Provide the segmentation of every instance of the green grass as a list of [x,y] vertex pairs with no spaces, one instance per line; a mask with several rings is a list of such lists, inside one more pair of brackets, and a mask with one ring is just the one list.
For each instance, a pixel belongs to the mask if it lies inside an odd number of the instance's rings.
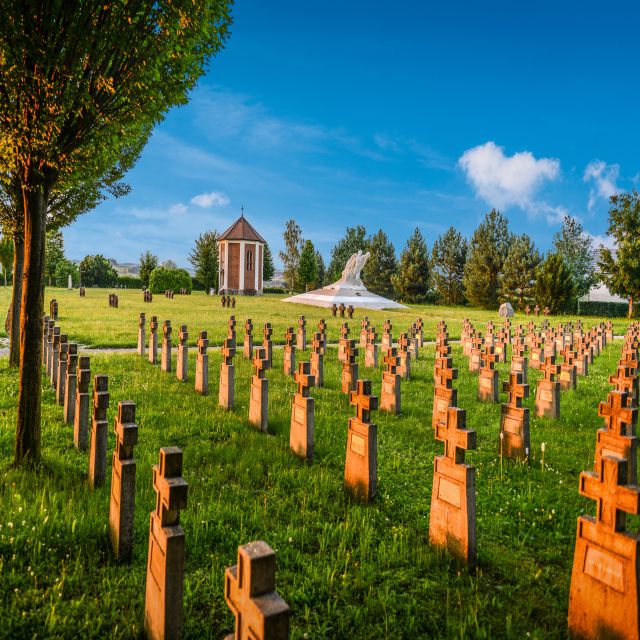
[[[257,297],[237,297],[236,309],[222,309],[219,297],[209,297],[198,291],[190,296],[177,296],[169,300],[162,295],[155,295],[152,303],[143,303],[141,291],[124,290],[87,289],[85,298],[80,297],[77,290],[72,291],[56,288],[46,288],[44,309],[48,311],[50,299],[56,298],[59,304],[59,326],[76,342],[97,347],[136,347],[138,318],[140,312],[146,312],[148,324],[152,315],[156,315],[161,325],[164,320],[171,320],[176,338],[179,325],[186,324],[190,334],[190,344],[195,345],[199,330],[208,330],[211,345],[220,345],[226,336],[226,322],[230,314],[235,314],[240,333],[247,317],[251,318],[254,325],[254,335],[261,338],[263,322],[271,322],[274,330],[273,338],[276,343],[283,343],[287,326],[296,326],[298,316],[303,313],[307,319],[308,333],[314,332],[321,317],[327,321],[329,340],[335,342],[339,338],[340,318],[333,318],[329,309],[280,302],[284,296],[268,295]],[[380,334],[384,320],[390,318],[393,325],[393,336],[408,329],[419,315],[424,320],[427,339],[434,339],[438,320],[447,319],[450,338],[459,338],[462,319],[466,317],[476,324],[499,319],[497,312],[460,307],[414,305],[406,310],[384,311],[368,311],[358,310],[349,325],[358,330],[363,316],[367,315]],[[7,309],[10,301],[10,288],[0,287],[0,309]],[[108,294],[113,292],[119,295],[119,309],[108,307]],[[628,323],[623,319],[613,319],[616,334],[622,334]],[[549,318],[554,323],[577,318],[568,316]],[[530,319],[523,315],[513,319],[517,322],[526,323]],[[583,322],[594,323],[597,319],[583,318]],[[3,321],[0,328],[0,336],[5,336]]]
[[[609,345],[576,390],[562,393],[561,419],[553,421],[531,417],[532,464],[499,463],[499,406],[476,401],[477,378],[469,374],[458,345],[453,350],[458,371],[459,406],[467,410],[467,427],[477,429],[478,448],[466,457],[477,469],[478,572],[470,574],[428,543],[433,456],[442,452],[430,429],[433,388],[433,347],[425,347],[402,389],[403,416],[395,417],[377,412],[379,469],[377,498],[369,506],[350,501],[342,486],[348,416],[353,413],[339,387],[340,372],[334,348],[326,355],[326,387],[312,392],[316,400],[316,456],[309,467],[287,449],[293,380],[282,375],[282,350],[274,350],[274,369],[270,372],[269,435],[259,433],[247,424],[250,366],[241,356],[236,357],[236,409],[226,413],[217,407],[219,352],[210,354],[211,396],[204,398],[193,393],[194,360],[191,356],[189,383],[184,384],[135,355],[92,356],[92,372],[109,374],[112,426],[118,400],[135,400],[139,431],[134,559],[131,565],[121,566],[113,558],[107,536],[109,486],[90,492],[86,479],[88,457],[72,448],[72,429],[63,424],[51,390],[45,385],[43,412],[43,470],[37,474],[11,468],[17,389],[16,374],[0,359],[0,569],[1,637],[137,637],[142,631],[149,514],[155,504],[150,475],[161,446],[177,445],[184,451],[184,475],[189,485],[189,501],[181,519],[186,535],[185,638],[219,638],[232,629],[233,619],[222,597],[224,568],[236,562],[238,545],[261,538],[277,550],[277,589],[292,608],[292,638],[564,637],[577,515],[595,507],[577,494],[578,474],[593,465],[598,401],[607,398],[607,375],[614,370],[621,343]],[[139,293],[121,295],[121,309],[108,309],[105,291],[87,290],[87,300],[56,290],[62,328],[75,340],[91,344],[134,345],[138,310],[194,325],[200,322],[221,338],[228,310],[220,311],[218,301],[199,296],[142,304]],[[235,314],[240,322],[248,314],[257,322],[271,318],[278,328],[292,323],[297,310],[267,299],[241,299]],[[420,308],[431,336],[437,320],[452,310]],[[365,371],[360,353],[361,377],[372,378],[375,394],[380,390],[380,371]],[[531,406],[539,373],[530,371]],[[100,321],[87,318],[104,299]],[[418,314],[414,308],[397,323],[406,324]],[[449,323],[455,336],[462,311]],[[540,443],[546,442],[544,469],[540,460]],[[637,532],[639,522],[633,517],[629,526]],[[499,365],[502,380],[506,377],[506,365]],[[333,338],[339,321],[332,319]],[[109,453],[115,446],[110,432]]]

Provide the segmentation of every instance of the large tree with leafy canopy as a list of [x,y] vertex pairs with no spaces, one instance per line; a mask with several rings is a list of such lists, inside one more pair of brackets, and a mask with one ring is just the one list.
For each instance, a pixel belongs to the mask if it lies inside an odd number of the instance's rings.
[[219,262],[219,257],[218,242],[219,234],[217,230],[208,230],[203,233],[196,239],[194,248],[189,254],[188,259],[195,271],[195,277],[204,287],[206,293],[208,294],[211,288],[218,289]]
[[598,265],[600,272],[600,277],[611,293],[627,298],[629,302],[628,317],[632,318],[634,311],[634,305],[640,298],[640,196],[636,190],[632,192],[615,195],[610,198],[609,220],[607,235],[615,241],[615,250],[600,246]]
[[20,362],[15,463],[38,462],[40,454],[41,384],[41,345],[44,267],[44,245],[49,197],[58,182],[72,186],[101,175],[115,164],[128,140],[139,137],[141,130],[160,121],[169,108],[187,101],[187,94],[204,71],[207,60],[222,47],[230,21],[229,0],[171,0],[112,2],[89,0],[36,0],[27,3],[9,0],[0,13],[0,165],[6,173],[17,177],[17,191],[23,202],[24,261],[20,329]]
[[554,245],[556,252],[560,254],[571,271],[574,282],[574,294],[578,298],[587,294],[597,281],[597,275],[594,268],[595,260],[595,254],[592,238],[584,232],[583,226],[576,218],[569,216],[564,216],[561,230],[554,235]]

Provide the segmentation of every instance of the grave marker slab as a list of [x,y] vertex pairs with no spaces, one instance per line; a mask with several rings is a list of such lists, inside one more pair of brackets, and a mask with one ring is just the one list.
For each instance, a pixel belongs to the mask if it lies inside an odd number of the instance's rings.
[[348,394],[356,389],[357,385],[359,367],[356,359],[358,352],[355,340],[345,340],[345,344],[344,355],[345,359],[342,366],[341,385],[342,393]]
[[176,376],[179,381],[188,382],[188,333],[186,325],[180,325],[179,332],[179,340],[177,356]]
[[397,372],[397,367],[401,364],[395,347],[390,347],[384,357],[384,361],[386,368],[382,375],[382,384],[380,400],[380,410],[384,411],[393,415],[398,415],[401,411],[401,377]]
[[315,386],[320,387],[324,386],[324,355],[325,349],[323,335],[321,332],[315,332],[313,337],[312,346],[312,350],[310,356],[310,373],[314,378]]
[[310,397],[310,387],[315,385],[309,362],[301,362],[298,366],[298,371],[293,376],[298,386],[298,391],[293,395],[290,429],[290,448],[294,453],[308,462],[313,461],[314,445],[314,398]]
[[260,430],[266,433],[268,426],[268,380],[265,376],[266,370],[270,369],[270,363],[266,356],[266,352],[264,347],[256,348],[253,363],[255,369],[255,373],[252,377],[251,384],[249,410],[249,422]]
[[64,401],[66,382],[66,376],[68,360],[68,354],[69,344],[67,335],[61,333],[59,345],[58,368],[56,379],[56,401],[60,406],[64,406]]
[[149,353],[148,357],[151,364],[157,364],[158,338],[157,329],[158,331],[158,322],[156,316],[152,316],[151,321],[149,326],[150,330],[149,343]]
[[220,367],[219,390],[219,406],[227,410],[231,410],[234,406],[235,369],[233,359],[236,350],[234,342],[229,337],[224,340],[223,346],[221,351],[222,355],[222,361]]
[[530,461],[530,422],[529,409],[522,404],[523,399],[529,397],[529,385],[523,382],[522,373],[510,373],[509,380],[503,382],[503,391],[509,395],[508,402],[501,405],[500,440],[500,452],[504,457],[515,460]]
[[78,362],[77,347],[77,343],[69,343],[68,347],[67,366],[63,412],[64,420],[66,424],[73,425],[74,421],[76,400],[77,378],[77,368]]
[[244,336],[243,349],[243,353],[244,357],[250,360],[253,358],[253,324],[250,318],[245,321],[244,329],[245,331]]
[[200,331],[197,346],[195,384],[195,392],[206,397],[208,394],[208,355],[207,351],[208,347],[208,336],[207,331]]
[[296,350],[295,341],[295,334],[293,328],[289,327],[286,331],[285,336],[285,342],[283,350],[283,371],[285,376],[293,376],[295,372],[295,354]]
[[535,407],[535,415],[541,417],[554,418],[558,418],[560,414],[560,384],[557,379],[560,369],[559,365],[555,364],[555,358],[552,356],[548,356],[540,367],[544,374],[544,378],[538,381],[536,390]]
[[163,324],[163,334],[161,358],[161,370],[170,373],[172,370],[172,340],[171,342],[172,329],[171,322],[167,319]]
[[93,400],[93,411],[89,460],[89,483],[92,489],[102,485],[105,481],[107,457],[108,427],[106,416],[109,404],[108,375],[96,375],[94,379]]
[[298,327],[296,337],[296,346],[298,350],[306,350],[307,347],[306,342],[306,320],[304,315],[301,315],[298,320]]
[[74,444],[77,449],[81,451],[86,451],[88,444],[89,401],[89,385],[91,380],[90,363],[90,356],[80,356],[78,360],[77,385],[77,390],[75,402],[74,421]]
[[145,353],[146,337],[146,317],[144,312],[139,314],[138,328],[137,351],[138,355],[143,357]]

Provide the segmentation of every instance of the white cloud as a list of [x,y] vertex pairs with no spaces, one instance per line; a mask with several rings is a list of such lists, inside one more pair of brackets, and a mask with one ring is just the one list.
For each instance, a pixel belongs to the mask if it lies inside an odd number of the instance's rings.
[[221,192],[210,192],[200,194],[191,198],[190,203],[203,208],[210,208],[214,206],[226,206],[230,201],[229,197],[225,194]]
[[616,182],[619,176],[620,168],[619,164],[614,164],[608,165],[605,161],[595,160],[587,165],[583,178],[585,182],[593,181],[593,185],[589,194],[588,209],[592,210],[599,198],[606,200],[619,192]]
[[546,213],[558,209],[535,200],[536,193],[545,181],[553,181],[560,175],[560,161],[552,158],[536,159],[530,151],[518,152],[511,156],[506,156],[503,148],[490,141],[463,152],[458,162],[476,194],[492,206],[500,208],[516,205],[532,213],[542,212]]
[[172,205],[169,209],[169,213],[173,215],[182,215],[186,213],[187,211],[187,206],[181,203],[177,203]]

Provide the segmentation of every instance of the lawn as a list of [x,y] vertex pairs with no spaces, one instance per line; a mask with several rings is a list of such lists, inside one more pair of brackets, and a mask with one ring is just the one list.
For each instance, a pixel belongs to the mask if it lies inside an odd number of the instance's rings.
[[[425,346],[402,388],[403,415],[397,417],[373,412],[378,428],[378,495],[370,506],[350,501],[342,486],[348,416],[353,413],[339,387],[340,370],[334,348],[326,354],[325,388],[311,391],[316,400],[316,451],[313,465],[305,465],[287,450],[293,380],[282,375],[282,350],[274,350],[274,369],[270,371],[269,436],[256,431],[247,423],[250,365],[241,355],[236,357],[236,410],[227,413],[217,407],[219,352],[210,354],[210,397],[193,393],[194,355],[190,362],[190,382],[182,383],[135,355],[92,355],[92,372],[109,374],[111,426],[120,399],[136,401],[138,427],[135,547],[132,565],[120,565],[114,560],[107,537],[110,468],[106,486],[92,493],[87,484],[87,456],[73,449],[71,428],[63,423],[51,390],[43,382],[43,469],[38,473],[11,469],[18,378],[0,358],[0,562],[1,637],[135,637],[141,635],[149,517],[155,501],[150,474],[161,446],[177,445],[184,451],[184,476],[189,485],[189,502],[180,519],[186,535],[185,638],[220,638],[234,626],[223,596],[224,568],[236,562],[238,545],[262,538],[278,551],[277,589],[292,608],[291,638],[564,637],[577,515],[594,511],[594,503],[578,496],[578,473],[593,466],[598,401],[605,400],[622,343],[609,344],[575,391],[563,392],[560,420],[531,418],[532,463],[528,465],[499,460],[499,406],[476,401],[477,378],[469,373],[459,346],[453,346],[454,363],[459,369],[459,406],[467,410],[467,426],[477,430],[478,448],[466,457],[477,469],[478,572],[470,574],[428,544],[428,529],[434,455],[442,451],[430,428],[433,391],[433,346]],[[55,289],[60,306],[60,324],[71,339],[91,345],[134,346],[139,310],[191,326],[210,330],[219,344],[229,311],[220,309],[219,300],[197,295],[143,305],[140,292],[123,292],[120,309],[108,309],[106,291],[87,290],[87,299]],[[387,315],[399,327],[422,315],[430,337],[439,318],[450,318],[451,335],[458,336],[461,317],[467,315],[477,323],[497,314],[425,307],[401,313],[368,313],[378,326]],[[235,314],[240,324],[248,314],[257,324],[270,319],[280,341],[285,327],[294,323],[299,310],[267,299],[240,299]],[[335,340],[339,321],[318,310],[303,308],[310,320],[326,316]],[[361,376],[372,379],[375,394],[380,390],[380,371],[365,370],[360,353]],[[531,398],[524,403],[531,408],[538,372],[530,370]],[[540,457],[541,442],[546,442],[544,466]],[[630,529],[638,531],[638,519],[630,518]],[[507,365],[499,365],[501,380],[506,378]],[[114,447],[114,435],[109,433],[109,456]]]

